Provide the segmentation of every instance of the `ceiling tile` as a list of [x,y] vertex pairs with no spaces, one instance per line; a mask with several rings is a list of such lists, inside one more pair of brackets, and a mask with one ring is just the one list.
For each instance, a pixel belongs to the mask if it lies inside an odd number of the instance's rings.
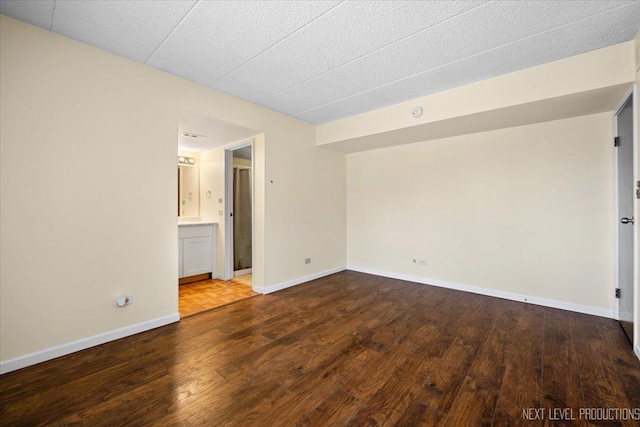
[[193,81],[209,86],[228,73],[337,5],[337,1],[306,2],[302,1],[237,2],[233,1],[214,1],[199,3],[147,63],[152,66]]
[[76,1],[58,0],[56,4],[52,31],[139,62],[144,62],[183,18],[196,1],[158,1],[154,2],[144,1]]
[[[559,2],[492,2],[481,6],[422,32],[320,76],[270,98],[260,101],[260,104],[289,114],[296,115],[336,100],[392,82],[396,80],[459,60],[505,44],[549,30],[575,20],[594,15],[629,2],[578,2]],[[587,46],[578,40],[573,40],[577,45]],[[415,93],[419,97],[427,93]]]
[[[634,3],[623,7],[614,9],[582,21],[566,25],[544,33],[496,48],[468,58],[339,100],[297,115],[300,119],[317,124],[324,123],[419,97],[490,78],[499,75],[550,62],[585,52],[584,46],[590,46],[590,50],[606,47],[632,39],[637,30],[637,24],[640,20],[640,4]],[[607,31],[614,26],[621,31]]]
[[5,15],[28,23],[48,30],[50,29],[51,25],[54,8],[54,1],[30,1],[30,2],[14,0],[0,0],[0,13]]
[[377,49],[432,26],[449,18],[464,12],[483,3],[482,1],[432,2],[377,1],[375,2],[345,2],[324,15],[305,28],[275,46],[217,82],[213,86],[226,92],[255,102],[358,58]]
[[638,29],[640,1],[491,1],[487,2],[401,1],[194,1],[54,1],[0,0],[0,13],[10,16],[199,83],[315,123],[321,123],[603,47],[632,39]]

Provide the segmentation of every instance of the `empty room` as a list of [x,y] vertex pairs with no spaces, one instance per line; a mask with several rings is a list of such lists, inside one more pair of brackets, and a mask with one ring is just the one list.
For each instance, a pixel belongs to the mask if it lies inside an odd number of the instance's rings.
[[337,426],[348,425],[447,426],[640,425],[640,303],[638,207],[640,200],[640,148],[638,144],[640,64],[640,1],[416,1],[0,0],[0,425],[140,425]]

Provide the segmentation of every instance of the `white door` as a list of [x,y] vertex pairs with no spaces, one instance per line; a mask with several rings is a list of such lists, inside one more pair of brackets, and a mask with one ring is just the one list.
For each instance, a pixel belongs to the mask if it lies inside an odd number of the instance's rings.
[[617,209],[618,213],[618,276],[619,320],[629,338],[633,343],[634,315],[634,288],[633,284],[634,268],[633,254],[634,250],[634,227],[635,220],[633,210],[635,191],[633,172],[633,105],[631,95],[617,114],[617,137],[616,141],[618,201]]

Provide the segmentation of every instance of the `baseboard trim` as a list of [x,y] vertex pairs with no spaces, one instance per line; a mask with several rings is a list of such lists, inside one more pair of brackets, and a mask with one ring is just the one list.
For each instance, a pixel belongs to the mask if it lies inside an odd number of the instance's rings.
[[180,320],[180,315],[176,313],[171,315],[166,316],[122,328],[82,339],[58,346],[32,353],[12,359],[0,362],[0,375],[53,359],[79,351],[115,340],[177,322]]
[[346,270],[348,268],[345,266],[340,266],[335,268],[316,273],[310,275],[295,279],[275,285],[270,286],[257,291],[266,294],[274,292],[291,287],[304,283],[327,276],[333,274]]
[[571,311],[603,317],[614,318],[614,311],[595,307],[587,306],[521,294],[514,293],[469,285],[454,283],[436,279],[432,279],[421,277],[366,268],[349,265],[347,269],[353,271],[418,283],[462,291],[526,303]]
[[640,345],[635,345],[634,350],[635,355],[640,359]]

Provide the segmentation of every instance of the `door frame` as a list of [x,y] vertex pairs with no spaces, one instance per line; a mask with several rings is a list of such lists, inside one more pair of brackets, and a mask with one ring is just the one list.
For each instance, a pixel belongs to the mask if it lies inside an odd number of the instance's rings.
[[[633,96],[632,102],[633,116],[633,166],[633,176],[634,182],[640,180],[637,162],[638,154],[638,134],[637,111],[638,106],[637,85],[634,83],[624,95],[614,110],[613,119],[613,136],[618,137],[618,115],[627,102],[629,97]],[[614,147],[613,156],[613,162],[614,186],[613,190],[614,200],[613,230],[614,242],[614,286],[613,293],[619,286],[619,265],[618,236],[620,224],[619,220],[618,203],[618,163],[617,154]],[[634,227],[633,240],[633,287],[634,291],[633,306],[634,331],[633,346],[636,354],[640,359],[640,351],[638,347],[640,343],[638,319],[638,252],[638,235],[636,226]],[[619,321],[619,299],[614,297],[614,318]],[[638,220],[638,199],[634,198],[633,209],[634,217]]]
[[[225,146],[224,157],[224,216],[225,220],[224,253],[224,280],[230,280],[234,277],[233,262],[233,223],[231,214],[233,211],[232,207],[233,203],[233,150],[250,146],[252,151],[251,162],[251,186],[252,242],[252,264],[255,259],[255,245],[256,241],[255,230],[255,153],[254,138],[250,138],[242,141],[230,144]],[[253,280],[252,288],[255,292]]]

